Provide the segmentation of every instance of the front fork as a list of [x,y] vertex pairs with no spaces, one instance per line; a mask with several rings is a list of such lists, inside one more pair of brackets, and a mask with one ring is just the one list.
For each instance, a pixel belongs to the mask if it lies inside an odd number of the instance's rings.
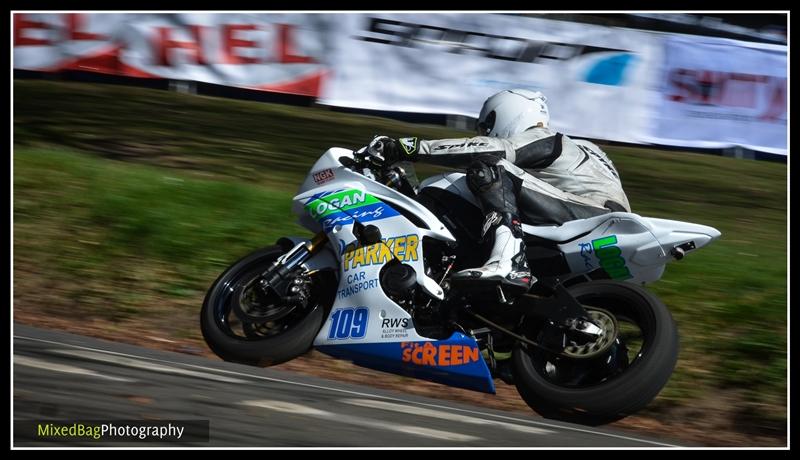
[[263,291],[266,292],[271,288],[281,295],[280,292],[284,289],[279,289],[280,286],[285,286],[289,279],[289,275],[319,251],[328,241],[326,233],[320,232],[314,236],[311,241],[299,243],[285,254],[277,259],[266,271],[262,273],[259,283]]

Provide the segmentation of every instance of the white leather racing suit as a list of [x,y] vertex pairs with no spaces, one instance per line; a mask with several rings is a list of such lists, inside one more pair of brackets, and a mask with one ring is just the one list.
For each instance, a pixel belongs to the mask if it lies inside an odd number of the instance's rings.
[[534,225],[559,225],[570,220],[580,219],[615,211],[630,211],[630,205],[622,187],[618,172],[606,154],[597,146],[589,141],[575,140],[547,128],[535,127],[506,139],[482,136],[470,138],[434,140],[419,140],[415,138],[400,138],[399,144],[411,160],[467,168],[468,182],[472,191],[479,197],[485,213],[494,211],[519,216],[523,223]]

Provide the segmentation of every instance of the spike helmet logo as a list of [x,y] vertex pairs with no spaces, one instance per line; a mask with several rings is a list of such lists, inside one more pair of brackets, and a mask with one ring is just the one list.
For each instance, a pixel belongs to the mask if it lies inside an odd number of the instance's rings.
[[417,152],[418,146],[418,137],[411,137],[409,138],[404,138],[398,139],[401,145],[406,154],[411,155]]

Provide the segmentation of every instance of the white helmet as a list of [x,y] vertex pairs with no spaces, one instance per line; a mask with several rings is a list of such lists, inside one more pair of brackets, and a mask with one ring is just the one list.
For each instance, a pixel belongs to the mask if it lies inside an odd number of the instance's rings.
[[541,92],[522,89],[511,89],[497,93],[487,99],[483,105],[478,120],[478,135],[506,138],[526,130],[540,123],[545,127],[549,127],[549,112],[546,102],[546,98]]

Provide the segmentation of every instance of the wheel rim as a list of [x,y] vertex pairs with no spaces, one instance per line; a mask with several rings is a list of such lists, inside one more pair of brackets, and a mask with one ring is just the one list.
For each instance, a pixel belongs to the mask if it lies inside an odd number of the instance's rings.
[[633,366],[637,365],[648,352],[655,333],[654,320],[651,316],[636,308],[631,300],[618,296],[602,297],[595,295],[578,296],[578,301],[582,304],[593,319],[602,319],[602,326],[607,326],[610,318],[616,330],[614,334],[604,333],[600,340],[608,338],[609,342],[597,345],[589,344],[595,350],[603,347],[606,349],[592,357],[584,357],[579,353],[586,352],[578,347],[565,349],[565,354],[558,355],[538,349],[529,353],[535,371],[549,382],[558,386],[570,388],[586,388],[602,384],[612,380]]
[[271,290],[265,293],[257,283],[260,279],[261,269],[255,269],[250,272],[234,286],[231,301],[232,310],[242,322],[260,324],[276,322],[290,314],[299,305],[283,304],[276,292]]
[[589,317],[594,323],[603,329],[603,331],[599,338],[593,341],[582,344],[578,344],[573,341],[565,347],[563,353],[571,358],[584,359],[595,357],[607,352],[613,346],[618,334],[619,327],[616,319],[610,312],[597,308],[590,307],[585,309]]
[[252,314],[255,303],[277,300],[277,296],[270,298],[257,293],[259,288],[254,282],[270,263],[279,257],[277,253],[273,258],[260,260],[252,265],[239,270],[234,276],[223,285],[214,302],[214,318],[220,330],[230,337],[240,340],[261,340],[278,335],[289,329],[301,321],[317,304],[312,285],[312,296],[305,308],[299,305],[292,305],[276,303],[272,305],[259,305],[263,313],[261,321],[250,321],[235,311],[235,302],[244,302],[248,305],[242,305],[242,310],[249,310]]

